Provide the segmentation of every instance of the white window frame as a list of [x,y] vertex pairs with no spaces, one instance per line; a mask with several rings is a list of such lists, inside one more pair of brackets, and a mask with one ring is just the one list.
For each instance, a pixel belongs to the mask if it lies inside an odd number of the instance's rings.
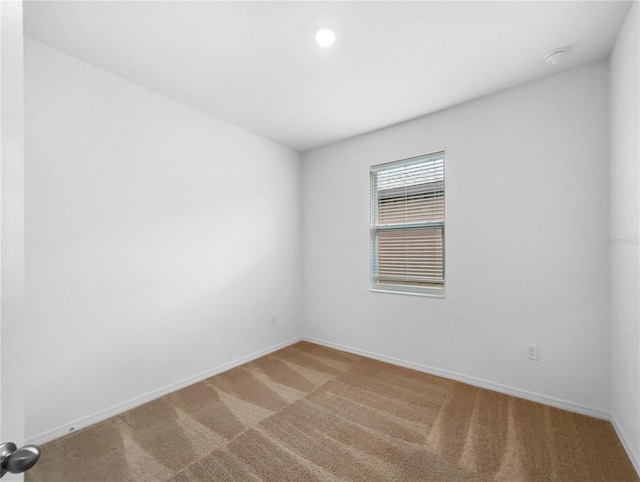
[[[443,177],[442,181],[443,199],[444,204],[446,195],[444,175],[445,159],[444,151],[438,152],[415,157],[372,166],[370,170],[371,219],[370,232],[371,241],[370,268],[370,290],[374,292],[381,292],[434,297],[444,298],[445,294],[445,228],[444,205],[442,220],[399,223],[389,224],[378,224],[378,198],[377,181],[378,173],[405,165],[409,166],[438,160],[442,160]],[[434,280],[433,284],[438,286],[426,286],[405,281],[399,284],[388,280],[380,280],[378,274],[378,233],[385,231],[403,230],[430,227],[442,227],[442,280]]]

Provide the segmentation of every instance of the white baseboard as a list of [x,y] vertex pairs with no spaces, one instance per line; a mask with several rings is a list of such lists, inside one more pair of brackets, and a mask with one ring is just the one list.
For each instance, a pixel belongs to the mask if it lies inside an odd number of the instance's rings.
[[[65,435],[69,433],[71,428],[75,431],[119,414],[170,393],[241,365],[278,350],[302,340],[375,359],[381,361],[480,387],[552,406],[558,408],[606,420],[612,420],[608,412],[557,398],[508,386],[482,379],[368,351],[302,335],[276,345],[272,346],[169,385],[134,398],[88,416],[73,420],[53,429],[26,438],[26,443],[33,444],[43,444]],[[614,421],[613,425],[634,465],[639,472],[638,458],[629,450],[629,446],[621,431]]]
[[310,337],[303,336],[302,340],[375,359],[381,361],[442,377],[455,380],[475,386],[540,403],[561,409],[605,420],[611,420],[610,412],[538,393],[520,389],[486,380],[413,362],[360,349]]
[[26,438],[26,444],[43,444],[70,433],[109,418],[170,393],[203,380],[241,365],[300,341],[302,337],[296,337],[287,341],[272,346],[206,371],[139,396],[88,416],[77,419],[55,428]]
[[634,452],[631,447],[626,436],[614,415],[612,413],[611,418],[611,422],[617,435],[620,440],[632,463],[639,477],[640,477],[640,454]]

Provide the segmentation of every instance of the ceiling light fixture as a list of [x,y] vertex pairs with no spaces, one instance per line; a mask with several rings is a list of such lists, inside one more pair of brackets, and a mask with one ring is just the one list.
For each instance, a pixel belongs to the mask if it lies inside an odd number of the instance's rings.
[[325,28],[318,31],[316,34],[315,38],[318,45],[323,48],[327,48],[334,44],[335,39],[335,35],[333,31]]
[[547,54],[544,59],[546,63],[552,66],[553,66],[560,62],[564,56],[566,52],[564,49],[558,49]]

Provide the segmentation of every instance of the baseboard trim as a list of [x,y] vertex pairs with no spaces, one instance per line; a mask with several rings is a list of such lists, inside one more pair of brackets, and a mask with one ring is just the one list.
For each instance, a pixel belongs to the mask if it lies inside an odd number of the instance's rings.
[[55,428],[26,438],[26,443],[33,444],[43,444],[68,434],[71,428],[76,431],[116,415],[175,391],[226,371],[303,340],[347,352],[364,356],[381,361],[454,380],[562,409],[602,419],[611,421],[636,470],[640,473],[640,464],[636,455],[631,450],[626,438],[615,421],[608,412],[538,393],[520,389],[478,378],[414,362],[308,336],[299,336],[213,368],[177,382],[149,392],[88,416],[71,421]]
[[634,467],[639,477],[640,477],[640,454],[636,454],[632,449],[627,437],[626,436],[614,415],[612,413],[611,418],[611,422],[616,433],[622,444]]
[[26,438],[26,443],[39,445],[49,442],[67,434],[71,431],[76,431],[114,416],[170,393],[236,367],[293,344],[301,340],[301,337],[295,337],[291,339],[218,366],[214,368],[136,397],[85,417],[74,420],[50,430]]
[[462,382],[471,385],[540,403],[561,409],[609,421],[611,417],[609,413],[605,411],[573,402],[501,384],[487,380],[429,366],[373,352],[303,335],[302,340],[359,355],[426,373]]

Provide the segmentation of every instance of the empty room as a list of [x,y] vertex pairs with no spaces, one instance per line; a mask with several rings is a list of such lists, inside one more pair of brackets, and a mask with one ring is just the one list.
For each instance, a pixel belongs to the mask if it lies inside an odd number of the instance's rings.
[[1,1],[1,112],[0,456],[2,480],[37,482],[212,481],[638,481],[640,472],[640,152],[639,1],[261,1]]

